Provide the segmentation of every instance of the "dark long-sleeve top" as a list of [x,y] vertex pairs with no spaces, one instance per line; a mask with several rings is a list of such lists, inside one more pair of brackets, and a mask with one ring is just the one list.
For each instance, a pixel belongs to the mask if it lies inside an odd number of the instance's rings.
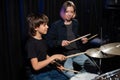
[[[50,53],[52,50],[52,53],[66,53],[68,50],[64,47],[61,46],[62,39],[63,40],[67,40],[67,29],[65,25],[64,26],[64,21],[60,19],[60,20],[57,21],[52,24],[49,29],[46,37],[47,42],[50,48],[49,51],[50,49]],[[76,19],[73,19],[72,24],[72,30],[75,36],[75,38],[79,37],[78,32],[79,23],[78,22]],[[80,49],[80,41],[76,41],[76,42],[78,49],[79,51]]]

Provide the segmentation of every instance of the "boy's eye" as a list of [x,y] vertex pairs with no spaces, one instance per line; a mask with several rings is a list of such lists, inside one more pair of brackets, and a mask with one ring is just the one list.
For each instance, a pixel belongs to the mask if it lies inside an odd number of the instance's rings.
[[44,24],[45,27],[47,24]]
[[44,26],[48,24],[46,23],[43,24]]

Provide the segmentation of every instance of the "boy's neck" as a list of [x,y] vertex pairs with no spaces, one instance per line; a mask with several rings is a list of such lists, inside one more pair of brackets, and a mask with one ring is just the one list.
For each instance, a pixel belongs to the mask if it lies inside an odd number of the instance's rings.
[[39,40],[43,39],[35,36],[34,36],[32,36],[36,39]]
[[36,36],[32,36],[36,39],[41,40],[42,38],[43,37],[39,34],[34,35]]

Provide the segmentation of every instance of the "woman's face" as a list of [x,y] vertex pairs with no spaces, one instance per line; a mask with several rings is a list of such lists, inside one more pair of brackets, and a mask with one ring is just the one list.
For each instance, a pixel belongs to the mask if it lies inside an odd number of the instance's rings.
[[73,20],[71,19],[73,18],[75,14],[74,9],[72,6],[68,6],[70,7],[67,7],[65,12],[64,15],[64,19],[67,21]]

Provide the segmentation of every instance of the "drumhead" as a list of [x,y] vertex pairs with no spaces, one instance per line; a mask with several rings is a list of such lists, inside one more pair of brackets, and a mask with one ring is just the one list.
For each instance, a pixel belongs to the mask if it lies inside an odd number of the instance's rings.
[[90,73],[84,72],[86,73],[81,73],[76,75],[69,80],[91,80],[96,79],[94,78],[98,76],[99,75]]

